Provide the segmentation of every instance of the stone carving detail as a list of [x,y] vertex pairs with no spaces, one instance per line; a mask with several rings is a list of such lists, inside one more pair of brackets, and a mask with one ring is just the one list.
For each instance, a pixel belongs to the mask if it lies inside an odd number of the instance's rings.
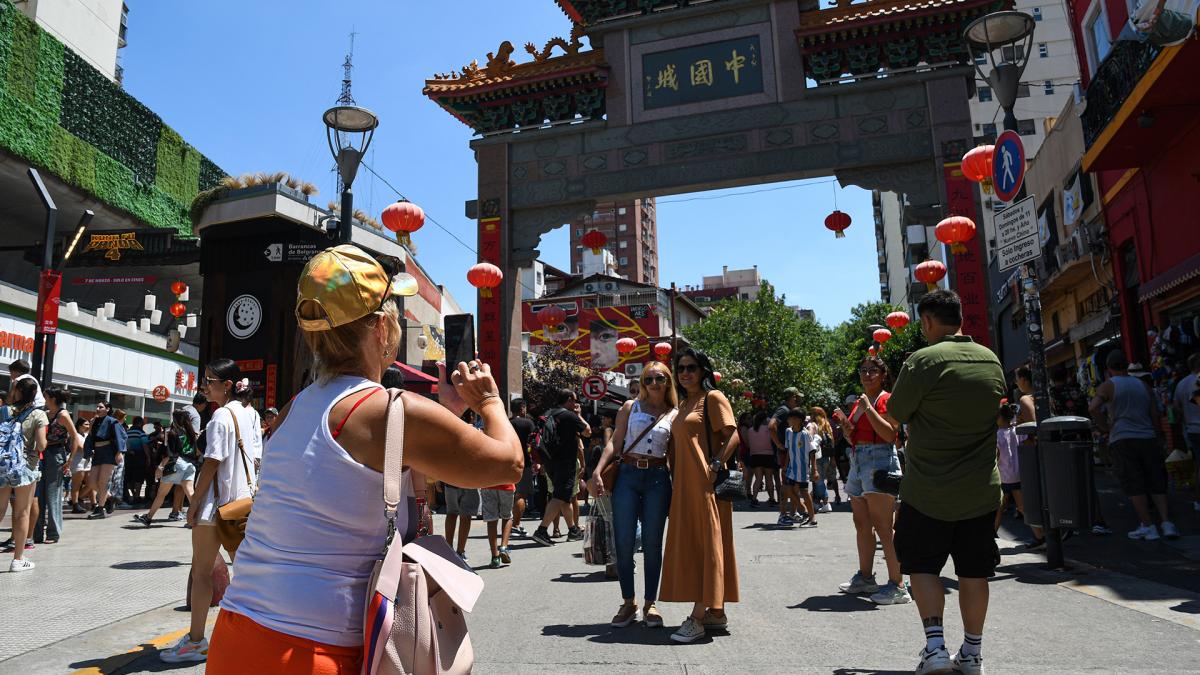
[[514,178],[518,179],[524,179],[527,174],[527,169],[523,166],[519,166],[513,169],[512,174]]
[[582,201],[542,208],[516,210],[511,213],[511,252],[513,265],[522,266],[539,257],[538,247],[541,236],[565,224],[584,216],[594,213],[596,205],[595,201]]
[[792,144],[794,140],[793,132],[789,129],[777,129],[766,133],[764,139],[769,146],[783,146]]
[[826,122],[812,125],[809,130],[810,136],[817,139],[824,140],[832,140],[837,139],[840,135],[840,129],[836,124]]
[[582,166],[587,169],[592,171],[601,170],[607,168],[607,157],[604,155],[592,155],[585,158],[582,162]]
[[886,117],[869,117],[858,120],[857,125],[858,130],[862,133],[872,135],[887,131],[888,127]]
[[914,203],[933,203],[938,201],[939,187],[940,181],[933,160],[925,162],[840,169],[834,172],[841,186],[856,185],[865,189],[874,190],[902,192],[908,194]]
[[648,155],[644,150],[638,149],[628,151],[623,154],[623,161],[626,166],[634,166],[642,164],[647,159]]
[[925,114],[923,110],[913,110],[907,114],[906,118],[905,118],[908,128],[920,128],[925,126],[926,118]]
[[715,138],[701,139],[669,144],[665,146],[663,155],[665,160],[670,161],[685,159],[691,159],[715,155],[746,151],[748,144],[747,137],[743,134]]
[[562,174],[565,169],[565,164],[560,161],[550,161],[543,165],[542,172],[548,175],[556,176]]

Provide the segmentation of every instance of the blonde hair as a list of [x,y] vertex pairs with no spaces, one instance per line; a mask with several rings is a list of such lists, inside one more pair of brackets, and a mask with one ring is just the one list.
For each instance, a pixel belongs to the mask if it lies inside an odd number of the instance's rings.
[[672,408],[678,407],[679,403],[673,376],[669,368],[664,364],[660,362],[651,362],[646,365],[638,381],[640,385],[638,400],[643,402],[647,400],[649,392],[646,383],[642,380],[652,368],[659,367],[667,377],[666,390],[664,397],[668,405]]
[[[386,317],[399,322],[399,308],[394,299],[389,298],[378,311],[347,324],[326,330],[312,331],[301,330],[305,343],[314,354],[314,370],[319,381],[326,382],[340,375],[363,373],[363,346],[378,323]],[[304,319],[320,319],[323,314],[319,307],[307,302],[299,311]],[[393,343],[398,347],[400,337],[398,328],[394,330],[389,323],[387,341],[389,345]]]
[[818,406],[811,407],[809,412],[817,426],[818,432],[825,435],[832,436],[833,432],[832,428],[828,420],[825,410]]

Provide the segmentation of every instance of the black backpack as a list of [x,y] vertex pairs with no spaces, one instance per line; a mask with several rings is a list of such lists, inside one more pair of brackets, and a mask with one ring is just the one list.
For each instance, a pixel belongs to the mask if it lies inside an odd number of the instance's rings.
[[558,449],[559,441],[555,415],[565,409],[559,408],[555,408],[548,411],[542,419],[542,428],[537,443],[537,447],[544,461],[552,460]]

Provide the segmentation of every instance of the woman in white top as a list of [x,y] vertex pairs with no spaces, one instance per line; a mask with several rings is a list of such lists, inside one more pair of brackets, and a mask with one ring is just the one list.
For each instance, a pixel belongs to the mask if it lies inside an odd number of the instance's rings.
[[678,399],[670,369],[663,363],[647,363],[640,379],[641,386],[638,398],[625,403],[618,413],[614,431],[591,478],[590,492],[600,496],[607,490],[600,475],[611,461],[620,462],[617,485],[612,488],[613,530],[616,548],[618,576],[624,602],[611,622],[613,627],[626,627],[636,619],[637,607],[635,600],[634,559],[637,524],[641,521],[645,585],[643,619],[648,627],[661,627],[664,620],[655,607],[662,565],[664,533],[672,495],[671,476],[667,466],[667,456]]
[[[393,276],[377,261],[356,246],[344,245],[324,251],[310,260],[299,280],[296,313],[305,342],[314,355],[315,382],[304,389],[280,412],[264,452],[259,492],[237,558],[234,579],[223,599],[206,670],[211,675],[255,673],[359,673],[363,659],[363,621],[369,576],[389,534],[382,496],[388,398],[379,384],[384,369],[395,360],[401,336],[395,295],[415,295],[417,282],[408,275]],[[448,383],[443,369],[439,391],[440,405],[421,396],[405,394],[400,401],[405,407],[403,496],[397,517],[398,545],[415,537],[418,516],[411,473],[424,474],[463,488],[480,488],[519,481],[524,455],[487,365],[473,361],[459,364]],[[469,406],[484,419],[483,430],[462,423],[458,416]]]

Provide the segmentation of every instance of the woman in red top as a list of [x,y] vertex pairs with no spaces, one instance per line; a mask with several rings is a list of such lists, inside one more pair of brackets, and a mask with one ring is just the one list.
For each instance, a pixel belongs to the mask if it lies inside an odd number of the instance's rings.
[[[864,392],[855,403],[848,418],[839,408],[834,411],[834,419],[842,426],[843,432],[852,445],[849,476],[846,482],[846,490],[850,499],[856,531],[859,568],[850,581],[840,585],[840,591],[851,594],[871,593],[871,600],[878,604],[901,604],[911,601],[904,584],[893,543],[895,495],[885,491],[888,486],[876,483],[886,475],[894,478],[900,475],[900,464],[895,446],[896,428],[886,418],[889,393],[884,388],[888,376],[887,367],[879,357],[869,356],[860,362],[858,371]],[[876,535],[882,545],[889,576],[888,583],[881,587],[876,583],[873,569]]]

